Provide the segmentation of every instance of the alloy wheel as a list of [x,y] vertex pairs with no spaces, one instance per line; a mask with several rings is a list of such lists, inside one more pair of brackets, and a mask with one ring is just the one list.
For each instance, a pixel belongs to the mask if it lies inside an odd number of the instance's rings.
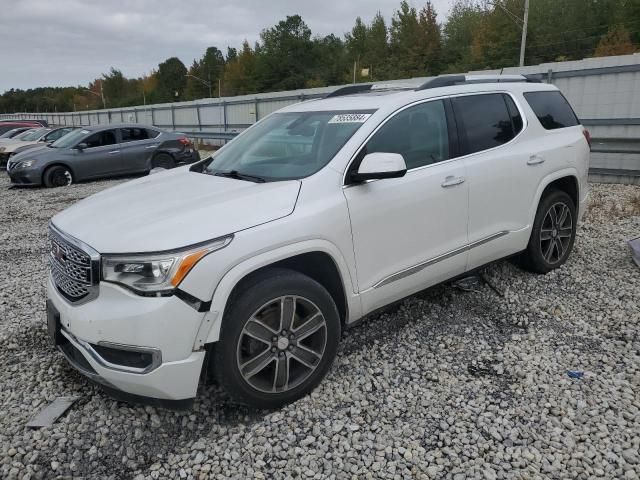
[[323,314],[313,302],[301,296],[288,295],[276,298],[261,306],[246,322],[240,335],[237,347],[237,366],[244,380],[255,389],[267,393],[280,393],[288,391],[300,385],[316,370],[324,355],[327,337],[327,325]]
[[53,175],[52,183],[55,187],[59,187],[71,185],[72,179],[71,173],[67,170],[60,169],[56,169]]
[[540,246],[543,257],[550,264],[556,264],[562,260],[570,245],[573,232],[573,220],[571,212],[569,208],[565,203],[557,202],[552,205],[545,214],[540,231]]

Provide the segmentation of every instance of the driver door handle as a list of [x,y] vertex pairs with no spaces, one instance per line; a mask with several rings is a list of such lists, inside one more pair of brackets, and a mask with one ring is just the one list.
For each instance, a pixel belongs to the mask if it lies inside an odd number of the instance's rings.
[[527,162],[528,165],[535,165],[540,164],[545,162],[545,158],[539,155],[535,154],[531,155]]
[[120,153],[120,150],[116,150],[108,152],[110,154],[115,154]]
[[446,188],[454,186],[459,185],[465,182],[465,178],[461,176],[459,177],[454,176],[450,175],[451,176],[447,176],[441,185],[444,188]]

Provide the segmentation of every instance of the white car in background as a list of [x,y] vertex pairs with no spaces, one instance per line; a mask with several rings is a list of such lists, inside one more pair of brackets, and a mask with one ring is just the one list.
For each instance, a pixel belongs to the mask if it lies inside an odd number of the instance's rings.
[[0,168],[6,168],[8,160],[14,155],[31,148],[42,146],[55,141],[75,129],[77,127],[62,127],[54,129],[42,127],[44,128],[37,128],[26,131],[12,138],[0,139]]
[[528,269],[543,274],[564,264],[572,250],[578,222],[586,206],[590,138],[559,89],[521,76],[440,76],[416,88],[378,89],[371,85],[343,87],[322,99],[298,103],[265,117],[209,158],[197,163],[116,186],[79,202],[51,219],[47,314],[50,337],[76,369],[115,392],[165,401],[194,398],[204,366],[235,401],[262,408],[274,408],[295,400],[312,390],[327,373],[338,350],[342,330],[378,308],[502,258],[517,255]]

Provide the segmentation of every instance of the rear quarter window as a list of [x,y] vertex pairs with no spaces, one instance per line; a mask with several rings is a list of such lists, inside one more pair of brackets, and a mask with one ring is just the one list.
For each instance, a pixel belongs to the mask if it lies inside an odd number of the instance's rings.
[[523,94],[529,104],[543,127],[548,130],[551,130],[575,126],[580,124],[579,120],[568,102],[561,92],[557,91],[541,91],[537,92],[528,92]]

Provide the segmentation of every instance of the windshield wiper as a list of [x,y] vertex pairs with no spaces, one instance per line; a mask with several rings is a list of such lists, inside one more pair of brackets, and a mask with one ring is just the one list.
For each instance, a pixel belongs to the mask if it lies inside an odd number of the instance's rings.
[[241,173],[236,170],[231,170],[229,171],[220,171],[213,173],[213,175],[222,177],[235,179],[249,181],[257,183],[262,183],[266,182],[265,178],[258,176],[242,173]]

